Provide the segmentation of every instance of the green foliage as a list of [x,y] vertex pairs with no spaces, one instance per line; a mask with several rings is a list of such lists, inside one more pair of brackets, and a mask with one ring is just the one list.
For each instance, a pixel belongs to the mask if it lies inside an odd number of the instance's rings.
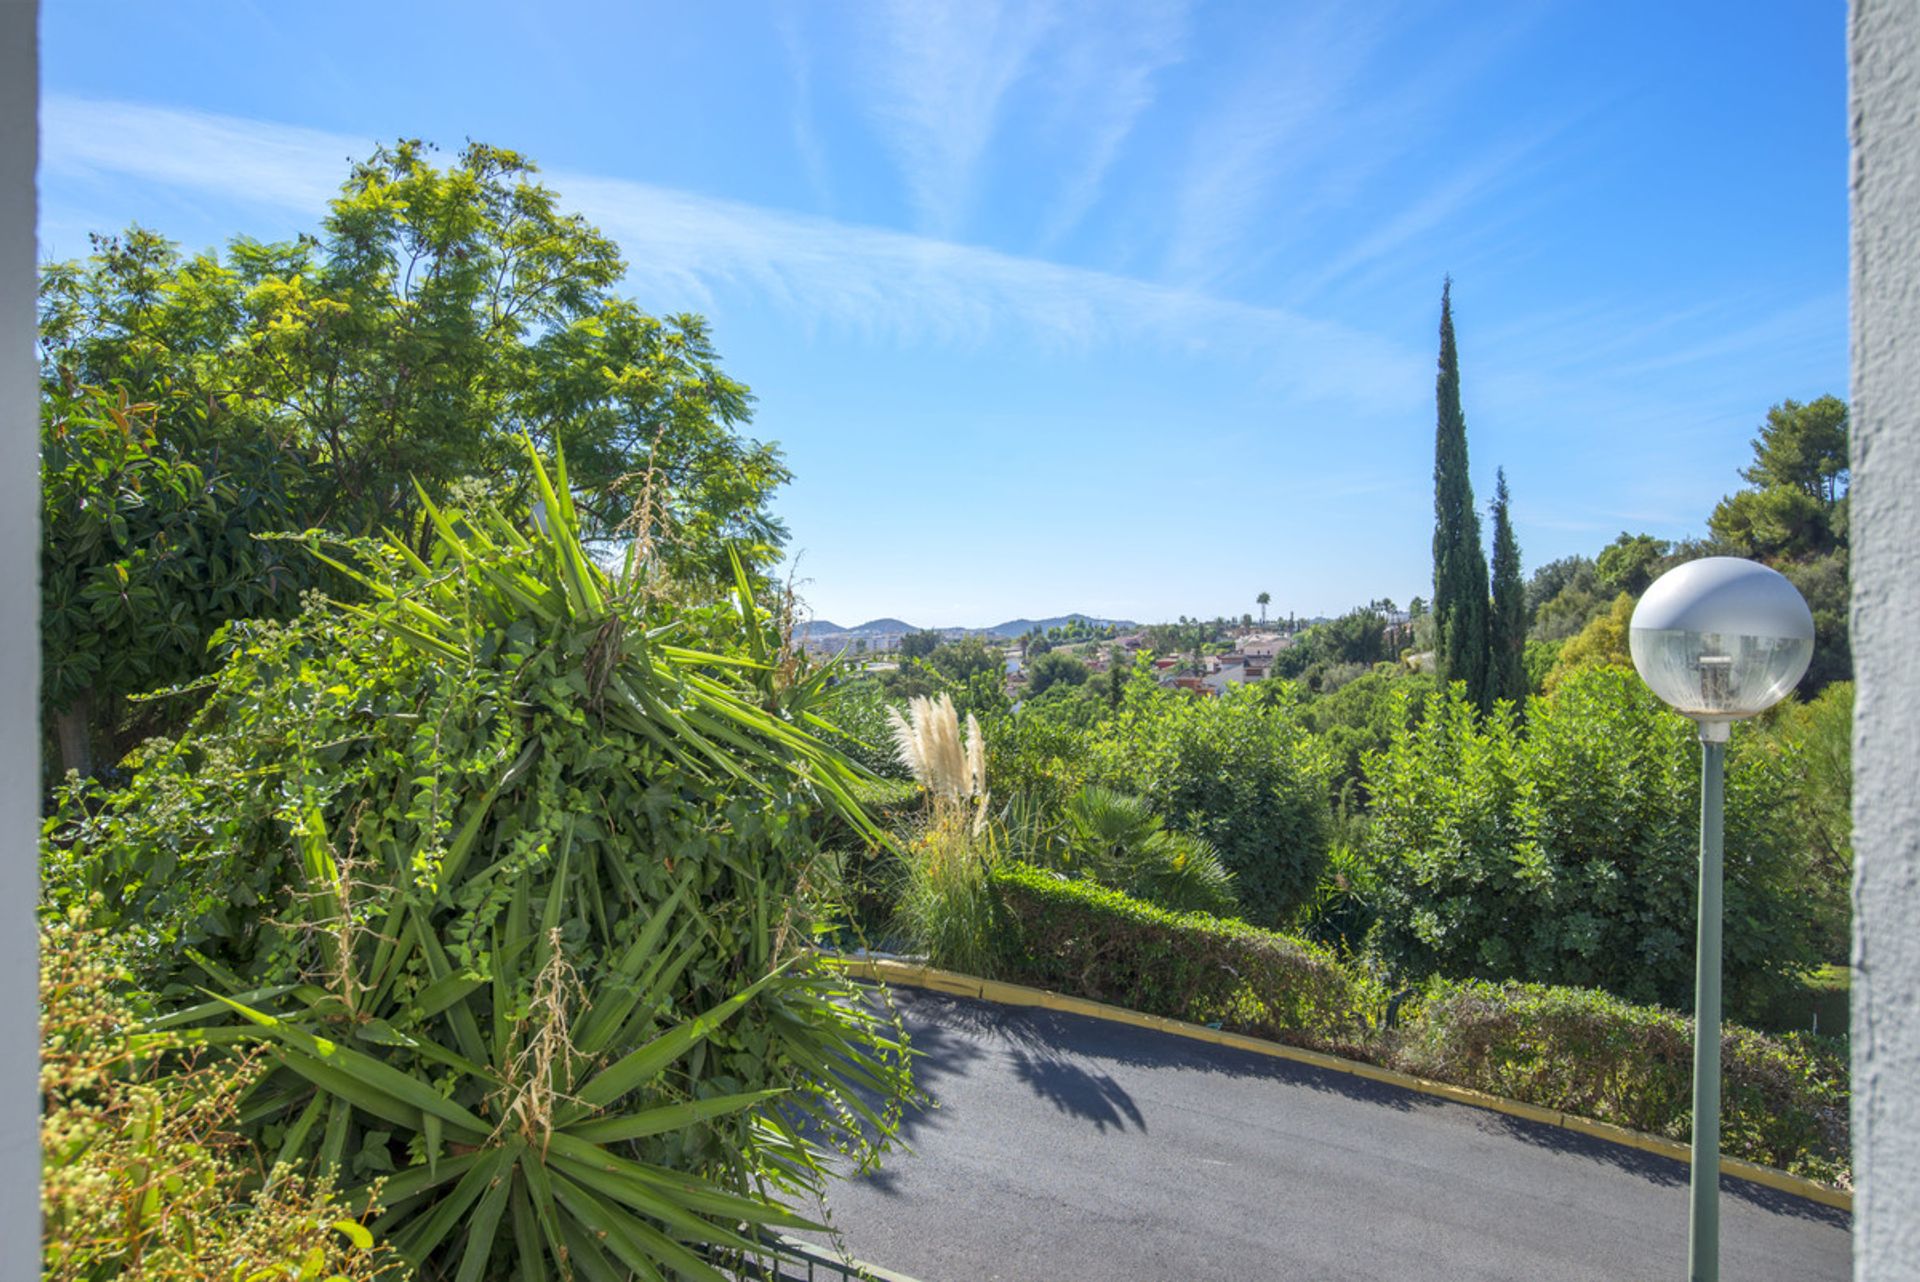
[[[1599,991],[1471,981],[1432,985],[1415,1013],[1397,1031],[1390,1060],[1403,1071],[1685,1142],[1691,1139],[1692,1022],[1671,1010],[1631,1005]],[[1844,1049],[1818,1039],[1767,1036],[1733,1024],[1722,1032],[1721,1148],[1724,1153],[1814,1179],[1844,1184],[1849,1175],[1848,1064]]]
[[1600,587],[1614,594],[1624,593],[1635,598],[1641,595],[1661,571],[1661,563],[1673,551],[1670,543],[1647,534],[1631,535],[1623,531],[1616,540],[1601,552],[1595,565]]
[[1759,489],[1795,488],[1826,505],[1834,504],[1844,496],[1850,479],[1849,412],[1845,402],[1829,394],[1804,405],[1789,398],[1770,409],[1759,436],[1751,442],[1755,462],[1742,472],[1742,477]]
[[46,392],[41,431],[41,694],[43,725],[59,739],[64,767],[91,774],[96,738],[110,761],[121,756],[115,733],[126,721],[127,696],[194,680],[206,672],[208,640],[227,618],[288,614],[312,576],[309,558],[252,537],[292,526],[300,508],[301,471],[294,458],[262,435],[223,430],[203,406],[169,394],[164,401],[132,403],[126,394],[83,385]]
[[547,513],[546,531],[487,512],[445,513],[424,502],[435,534],[423,557],[399,542],[361,545],[337,565],[358,579],[369,606],[318,606],[288,625],[234,628],[228,661],[188,734],[144,750],[124,792],[78,791],[51,821],[46,880],[56,903],[110,889],[101,924],[125,936],[151,986],[175,1005],[193,984],[227,995],[171,1015],[214,1043],[264,1036],[276,1067],[247,1111],[249,1135],[280,1160],[337,1172],[355,1206],[378,1190],[388,1209],[375,1226],[417,1268],[470,1278],[635,1272],[714,1277],[695,1250],[745,1248],[739,1225],[804,1225],[779,1199],[816,1196],[829,1177],[816,1145],[840,1145],[863,1167],[886,1145],[908,1088],[903,1046],[893,1028],[805,951],[817,927],[801,889],[822,870],[818,836],[828,822],[876,836],[850,792],[863,776],[812,735],[831,670],[808,672],[777,650],[778,630],[736,562],[736,600],[701,609],[670,606],[657,592],[659,569],[636,556],[615,576],[585,554],[564,468],[549,478],[535,459],[530,470]]
[[1300,718],[1334,760],[1330,783],[1333,796],[1361,808],[1367,799],[1364,764],[1365,755],[1385,748],[1395,733],[1416,722],[1439,685],[1433,675],[1414,672],[1395,672],[1389,669],[1370,672],[1300,705]]
[[907,632],[901,639],[899,654],[903,660],[922,658],[932,654],[942,643],[942,635],[932,629]]
[[1852,818],[1851,757],[1854,693],[1853,682],[1837,682],[1808,703],[1790,703],[1780,708],[1765,731],[1764,746],[1780,755],[1794,782],[1792,802],[1787,818],[1809,866],[1810,877],[1801,890],[1816,920],[1820,956],[1827,961],[1845,962],[1851,950]]
[[1142,797],[1173,831],[1190,833],[1211,843],[1235,878],[1235,889],[1247,920],[1263,925],[1283,922],[1312,892],[1325,861],[1328,837],[1327,789],[1332,767],[1324,749],[1306,729],[1288,686],[1278,682],[1274,691],[1239,686],[1214,699],[1134,683],[1116,716],[1086,738],[1083,780]]
[[1000,653],[975,634],[950,643],[940,642],[938,632],[908,633],[907,642],[917,637],[923,640],[909,649],[903,644],[903,657],[895,670],[878,674],[888,702],[900,705],[913,698],[949,695],[962,716],[986,717],[1009,706],[1005,686],[1005,662]]
[[1509,518],[1509,496],[1503,470],[1497,471],[1496,495],[1492,508],[1494,550],[1491,565],[1492,584],[1489,619],[1488,696],[1490,701],[1504,700],[1522,706],[1528,693],[1524,657],[1527,627],[1525,615],[1525,590],[1521,577],[1520,551]]
[[1527,593],[1530,639],[1546,642],[1564,641],[1579,633],[1593,618],[1606,612],[1616,595],[1600,586],[1594,563],[1585,557],[1569,557],[1542,567],[1529,582]]
[[1803,697],[1811,699],[1834,682],[1850,682],[1853,671],[1850,640],[1850,552],[1842,548],[1801,562],[1781,562],[1776,566],[1802,594],[1814,617],[1816,643],[1812,660],[1796,691]]
[[1038,697],[1056,685],[1077,686],[1086,682],[1089,672],[1087,665],[1074,656],[1061,652],[1051,652],[1042,655],[1026,666],[1030,696]]
[[[1381,877],[1380,951],[1405,972],[1603,987],[1628,1000],[1678,1006],[1690,1001],[1699,804],[1698,751],[1693,724],[1664,708],[1631,671],[1595,667],[1570,674],[1553,696],[1532,701],[1524,737],[1505,713],[1480,720],[1457,694],[1429,703],[1426,719],[1368,762],[1373,805],[1369,844]],[[1737,735],[1727,780],[1725,983],[1729,1010],[1753,1011],[1818,955],[1804,891],[1810,879],[1809,857],[1793,838],[1795,759]]]
[[40,934],[41,1212],[45,1235],[44,1282],[103,1282],[122,1277],[164,1282],[249,1282],[299,1278],[354,1282],[397,1276],[399,1262],[335,1196],[330,1178],[309,1182],[280,1167],[263,1184],[240,1133],[240,1116],[262,1073],[256,1059],[193,1058],[185,1037],[141,1032],[121,973],[109,962],[111,942],[79,921],[53,921]]
[[992,874],[1010,932],[1006,978],[1195,1023],[1211,1023],[1290,1044],[1346,1055],[1362,1050],[1386,995],[1373,982],[1345,967],[1324,947],[1201,913],[1174,913],[1085,881],[1017,864],[1006,864]]
[[93,745],[110,761],[147,734],[176,732],[192,703],[177,698],[127,712],[124,696],[205,676],[207,641],[223,621],[291,614],[312,565],[250,535],[315,527],[352,535],[412,527],[419,514],[415,477],[436,502],[478,488],[521,505],[533,492],[515,440],[522,431],[566,448],[582,490],[584,532],[591,537],[641,535],[678,577],[702,588],[728,580],[721,544],[732,541],[751,568],[769,564],[786,536],[766,501],[789,477],[776,449],[742,437],[753,398],[720,368],[705,322],[694,315],[654,319],[612,291],[626,269],[614,245],[534,180],[531,163],[511,152],[472,143],[442,169],[417,142],[401,142],[354,166],[319,234],[273,245],[237,238],[225,252],[186,256],[158,234],[135,227],[118,238],[96,238],[91,257],[44,267],[40,295],[44,662],[52,675],[43,700],[68,766],[91,774]]
[[1544,679],[1543,689],[1551,694],[1572,673],[1593,667],[1633,668],[1629,639],[1631,620],[1635,605],[1633,598],[1623,593],[1616,597],[1607,612],[1596,616],[1575,636],[1558,647],[1554,663]]
[[1438,376],[1436,385],[1435,526],[1433,541],[1434,602],[1432,607],[1438,629],[1440,671],[1444,680],[1465,682],[1469,698],[1484,710],[1492,703],[1489,681],[1489,571],[1480,538],[1480,527],[1469,475],[1466,430],[1461,408],[1458,357],[1451,314],[1450,279],[1443,288]]
[[988,877],[998,858],[990,830],[978,830],[961,814],[935,812],[913,824],[903,842],[892,929],[906,947],[927,956],[932,965],[989,978],[999,973],[1004,942]]
[[[1669,1010],[1636,1005],[1590,989],[1435,980],[1386,1028],[1387,992],[1370,974],[1317,944],[1198,914],[1174,914],[1081,880],[1018,864],[1002,864],[992,875],[1010,937],[1002,972],[1010,979],[1197,1024],[1209,1024],[1682,1140],[1690,1137],[1691,1022]],[[1730,1023],[1723,1027],[1722,1152],[1843,1186],[1849,1178],[1848,1080],[1845,1050],[1815,1037],[1767,1036]]]
[[1297,636],[1293,644],[1275,655],[1269,676],[1298,679],[1309,691],[1330,693],[1365,673],[1375,665],[1395,657],[1385,615],[1377,603],[1358,607],[1330,621],[1306,629]]
[[1567,641],[1545,641],[1529,639],[1522,654],[1528,696],[1538,695],[1544,692],[1548,678],[1558,662],[1560,654],[1566,645]]
[[[1084,705],[1076,701],[1052,699],[1024,704],[1019,711],[986,720],[987,774],[999,796],[1023,798],[1043,814],[1055,815],[1073,793],[1089,779],[1089,745],[1098,732],[1098,720],[1107,710],[1100,704]],[[1080,713],[1092,713],[1096,720],[1090,724]]]
[[821,716],[839,733],[830,736],[831,742],[851,760],[873,774],[892,779],[908,779],[911,775],[896,753],[888,713],[889,708],[901,708],[905,702],[889,699],[882,682],[871,676],[841,682],[832,688],[821,709]]
[[644,530],[683,574],[724,582],[721,541],[734,539],[751,566],[768,563],[786,536],[764,503],[788,475],[776,451],[737,434],[750,417],[752,396],[719,368],[705,321],[689,315],[655,319],[612,291],[626,271],[616,246],[534,179],[534,165],[515,152],[472,142],[440,168],[422,143],[404,140],[353,165],[318,234],[270,245],[239,237],[225,252],[186,258],[159,235],[136,228],[120,238],[98,240],[93,258],[46,267],[41,292],[42,372],[49,388],[67,382],[126,387],[136,400],[180,397],[298,454],[314,483],[299,523],[355,534],[408,526],[419,511],[413,477],[437,500],[460,478],[487,478],[531,495],[515,437],[523,431],[565,448],[590,509],[582,513],[587,535],[606,536],[630,516],[617,482],[651,465],[657,505]]
[[1233,915],[1237,909],[1232,876],[1208,842],[1189,834],[1169,832],[1141,799],[1096,786],[1082,788],[1069,799],[1062,816],[1063,864],[1125,894],[1176,912],[1203,912],[1218,916]]

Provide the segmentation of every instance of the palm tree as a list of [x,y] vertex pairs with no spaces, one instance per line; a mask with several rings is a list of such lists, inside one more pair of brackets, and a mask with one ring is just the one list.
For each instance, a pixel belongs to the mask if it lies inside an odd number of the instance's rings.
[[1267,621],[1267,608],[1271,600],[1270,593],[1263,591],[1258,594],[1256,600],[1261,609],[1261,624],[1264,629]]

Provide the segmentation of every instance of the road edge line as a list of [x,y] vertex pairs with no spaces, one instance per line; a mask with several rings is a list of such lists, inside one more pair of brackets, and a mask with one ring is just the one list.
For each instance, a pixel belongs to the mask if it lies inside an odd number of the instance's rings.
[[[1690,1145],[1615,1125],[1377,1066],[1267,1040],[1042,989],[883,958],[848,957],[822,954],[823,960],[852,977],[968,997],[1006,1005],[1039,1007],[1163,1032],[1355,1076],[1556,1127],[1686,1163],[1691,1161]],[[1722,1155],[1720,1172],[1850,1213],[1854,1202],[1850,1191],[1751,1162]]]

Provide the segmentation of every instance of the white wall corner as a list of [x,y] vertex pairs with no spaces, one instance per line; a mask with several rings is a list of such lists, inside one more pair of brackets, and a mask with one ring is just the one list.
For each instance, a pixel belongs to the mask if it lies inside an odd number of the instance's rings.
[[1852,380],[1852,631],[1857,687],[1854,751],[1853,1139],[1855,1180],[1855,1279],[1920,1279],[1920,5],[1912,0],[1853,0],[1850,13]]

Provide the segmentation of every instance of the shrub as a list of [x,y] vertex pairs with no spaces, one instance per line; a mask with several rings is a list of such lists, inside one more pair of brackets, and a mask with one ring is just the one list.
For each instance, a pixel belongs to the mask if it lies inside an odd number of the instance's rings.
[[[1397,733],[1387,751],[1369,758],[1369,860],[1379,869],[1379,952],[1407,974],[1521,980],[1607,989],[1628,1000],[1684,1008],[1692,993],[1699,800],[1699,752],[1693,723],[1665,709],[1629,669],[1591,668],[1570,673],[1553,696],[1530,701],[1525,735],[1503,709],[1482,718],[1453,694],[1434,702],[1418,728]],[[1767,749],[1752,734],[1737,735],[1726,781],[1725,982],[1730,1011],[1755,1012],[1816,957],[1815,916],[1807,900],[1808,862],[1789,819],[1794,793],[1791,755]]]
[[160,1282],[231,1282],[235,1278],[318,1278],[354,1282],[395,1274],[400,1262],[386,1247],[376,1247],[358,1217],[335,1199],[329,1179],[309,1183],[281,1167],[264,1188],[238,1124],[241,1103],[262,1076],[263,1066],[252,1057],[182,1059],[180,1040],[139,1033],[121,972],[107,961],[107,940],[81,925],[58,921],[42,928],[40,941],[42,1206],[45,1282],[100,1282],[124,1276]]
[[1208,842],[1189,834],[1169,832],[1141,799],[1090,785],[1070,798],[1064,813],[1065,857],[1072,867],[1102,883],[1171,911],[1231,915],[1236,908],[1232,877]]
[[1072,716],[1079,706],[1069,701],[1049,700],[1025,705],[1016,713],[997,715],[986,721],[987,769],[998,794],[1004,798],[1021,797],[1046,813],[1055,813],[1087,779],[1089,744],[1099,729],[1082,726]]
[[1092,883],[1017,864],[1005,864],[992,873],[1008,933],[1005,977],[1188,1022],[1209,1023],[1291,1044],[1343,1054],[1363,1053],[1374,1013],[1383,1006],[1383,993],[1371,980],[1343,966],[1322,947],[1229,920],[1162,909]]
[[248,1109],[248,1136],[288,1163],[336,1171],[357,1206],[383,1177],[388,1211],[377,1226],[424,1275],[488,1278],[558,1274],[717,1277],[695,1250],[746,1246],[740,1225],[805,1225],[779,1199],[818,1196],[831,1176],[818,1145],[843,1145],[858,1167],[883,1151],[910,1088],[898,1033],[807,951],[817,925],[800,890],[821,865],[823,817],[876,839],[849,790],[860,774],[806,731],[828,678],[777,652],[777,630],[736,561],[737,600],[690,608],[643,556],[614,576],[585,554],[563,467],[550,476],[534,461],[547,528],[486,511],[432,516],[425,544],[357,545],[348,563],[373,604],[350,609],[317,602],[292,624],[234,630],[227,661],[187,735],[144,749],[126,790],[73,795],[51,824],[47,882],[56,900],[112,889],[102,922],[123,934],[164,999],[203,985],[225,998],[174,1013],[183,1022],[226,1018],[208,1037],[265,1036],[276,1068]]
[[[1690,1139],[1692,1033],[1690,1021],[1669,1009],[1630,1004],[1600,991],[1529,984],[1433,980],[1401,1010],[1397,1025],[1385,1028],[1386,990],[1365,971],[1315,944],[1204,915],[1171,913],[1099,886],[1019,864],[1003,864],[991,874],[1007,935],[1002,974],[1009,979],[1193,1023],[1202,1023],[1394,1068],[1411,1074],[1683,1141]],[[1732,1024],[1723,1026],[1722,1152],[1841,1186],[1849,1181],[1848,1066],[1843,1044],[1803,1035],[1771,1036]]]
[[863,677],[835,686],[820,715],[833,727],[826,737],[849,758],[874,774],[890,779],[905,780],[910,776],[894,750],[889,710],[906,702],[890,700],[878,681],[870,677]]
[[895,899],[894,931],[908,947],[925,954],[934,965],[976,975],[993,976],[1000,972],[1000,934],[989,881],[995,854],[988,834],[975,831],[963,816],[951,812],[932,814],[905,835]]
[[[1631,1005],[1599,991],[1528,984],[1438,981],[1393,1036],[1384,1059],[1402,1071],[1681,1141],[1691,1141],[1692,1022],[1669,1009]],[[1823,1181],[1844,1183],[1849,1179],[1848,1064],[1844,1051],[1810,1037],[1769,1036],[1728,1024],[1722,1038],[1721,1148],[1727,1154]]]
[[1332,768],[1324,747],[1304,727],[1289,687],[1277,682],[1272,692],[1244,686],[1212,699],[1134,684],[1130,686],[1119,715],[1088,737],[1084,780],[1143,797],[1173,831],[1190,833],[1211,843],[1235,878],[1235,889],[1246,920],[1264,926],[1278,926],[1311,897],[1325,863],[1329,839],[1328,782]]

